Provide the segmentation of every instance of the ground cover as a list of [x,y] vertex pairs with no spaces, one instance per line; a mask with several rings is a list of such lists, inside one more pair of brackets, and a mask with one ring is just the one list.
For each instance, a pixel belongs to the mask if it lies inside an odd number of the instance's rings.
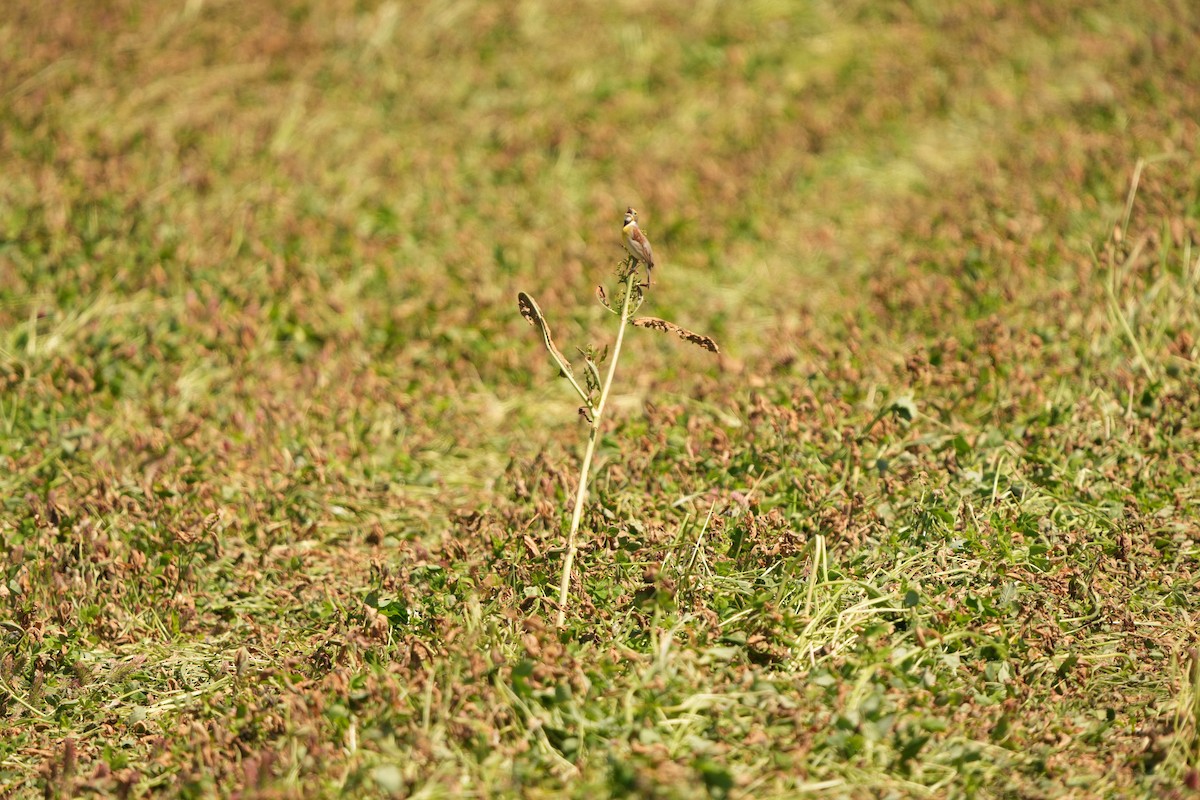
[[[19,796],[778,797],[1193,797],[1200,782],[1200,532],[1198,522],[1200,202],[1200,14],[1186,3],[842,4],[245,2],[5,4],[0,22],[0,791]],[[630,330],[606,420],[564,628],[555,628],[559,573],[586,423],[516,306],[519,290],[537,297],[563,350],[610,341],[613,326],[592,291],[614,278],[624,207],[638,206],[660,262],[644,311],[715,337],[720,358],[652,330]]]

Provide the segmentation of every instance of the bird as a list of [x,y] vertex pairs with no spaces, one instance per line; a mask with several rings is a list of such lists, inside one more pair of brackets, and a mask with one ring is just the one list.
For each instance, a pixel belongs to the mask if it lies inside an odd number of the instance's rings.
[[652,285],[651,272],[654,266],[653,252],[650,243],[637,224],[638,213],[633,207],[628,207],[624,218],[623,233],[626,248],[636,260],[646,265],[647,279],[647,286]]

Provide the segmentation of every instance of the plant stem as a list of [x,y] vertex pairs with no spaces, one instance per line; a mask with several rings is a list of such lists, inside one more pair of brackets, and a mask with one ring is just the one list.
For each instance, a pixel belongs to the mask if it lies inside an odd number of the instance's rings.
[[597,404],[593,410],[588,441],[582,463],[578,488],[568,538],[568,547],[561,578],[556,626],[561,628],[564,624],[573,564],[578,550],[577,537],[583,506],[587,493],[589,473],[599,435],[602,416],[614,378],[628,320],[630,300],[633,293],[633,284],[637,273],[633,270],[625,279],[625,294],[620,315],[620,323],[607,374]]

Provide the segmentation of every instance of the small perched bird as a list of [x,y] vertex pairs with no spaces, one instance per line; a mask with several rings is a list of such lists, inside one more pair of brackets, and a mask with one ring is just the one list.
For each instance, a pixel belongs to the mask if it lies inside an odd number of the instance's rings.
[[647,275],[647,286],[652,285],[651,274],[654,264],[652,249],[648,240],[638,226],[637,221],[638,213],[634,208],[628,207],[624,219],[623,232],[626,248],[638,261],[645,264]]

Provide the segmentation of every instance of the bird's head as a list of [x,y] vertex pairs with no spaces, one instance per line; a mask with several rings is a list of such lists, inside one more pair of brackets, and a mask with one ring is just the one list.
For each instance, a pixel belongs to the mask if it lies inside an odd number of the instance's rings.
[[626,225],[636,221],[638,216],[638,212],[632,207],[628,207],[625,214],[624,223]]

